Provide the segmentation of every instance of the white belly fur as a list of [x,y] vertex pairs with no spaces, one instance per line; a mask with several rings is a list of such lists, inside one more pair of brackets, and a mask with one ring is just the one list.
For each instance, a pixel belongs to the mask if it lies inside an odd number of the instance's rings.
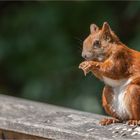
[[124,96],[126,92],[126,88],[127,86],[131,81],[131,79],[127,79],[115,80],[105,77],[103,77],[103,79],[106,85],[109,85],[111,88],[112,86],[112,88],[114,92],[114,96],[112,104],[112,108],[114,112],[116,112],[119,117],[124,120],[125,119],[127,119],[130,115],[130,114],[124,103]]

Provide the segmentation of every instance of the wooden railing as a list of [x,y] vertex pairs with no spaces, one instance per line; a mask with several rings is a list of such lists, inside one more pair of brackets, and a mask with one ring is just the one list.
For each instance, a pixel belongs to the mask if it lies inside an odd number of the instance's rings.
[[0,139],[6,140],[9,139],[18,139],[23,140],[27,139],[46,140],[82,140],[92,140],[96,139],[97,140],[101,139],[105,140],[110,139],[115,139],[119,140],[126,139],[140,139],[140,127],[133,126],[129,126],[125,124],[115,124],[107,126],[100,126],[98,122],[103,116],[84,112],[76,111],[71,109],[60,107],[55,106],[42,103],[35,102],[17,98],[3,95],[0,95]]

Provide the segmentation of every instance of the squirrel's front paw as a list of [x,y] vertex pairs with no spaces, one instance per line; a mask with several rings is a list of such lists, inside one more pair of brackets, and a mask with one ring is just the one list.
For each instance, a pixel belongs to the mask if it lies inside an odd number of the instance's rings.
[[115,118],[105,118],[99,122],[101,125],[108,125],[114,123],[120,123],[121,121]]
[[86,75],[89,71],[90,73],[90,71],[92,67],[92,61],[85,61],[81,63],[80,62],[79,68],[83,70],[86,77]]

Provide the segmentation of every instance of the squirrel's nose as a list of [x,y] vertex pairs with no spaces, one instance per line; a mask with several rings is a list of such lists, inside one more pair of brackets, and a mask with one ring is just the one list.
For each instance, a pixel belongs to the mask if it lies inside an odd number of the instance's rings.
[[82,56],[85,60],[87,57],[87,55],[83,53],[82,52]]

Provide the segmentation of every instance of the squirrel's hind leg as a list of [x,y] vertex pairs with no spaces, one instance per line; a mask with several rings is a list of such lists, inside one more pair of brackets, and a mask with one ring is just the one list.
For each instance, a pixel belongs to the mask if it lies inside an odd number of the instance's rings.
[[106,85],[104,88],[102,98],[102,104],[106,112],[107,113],[113,117],[114,118],[106,118],[102,119],[99,123],[102,125],[107,125],[115,123],[121,123],[122,121],[118,119],[117,120],[117,116],[116,112],[113,111],[112,106],[112,102],[114,94],[112,88]]
[[129,120],[125,122],[129,125],[139,125],[140,127],[140,120]]
[[140,125],[140,85],[136,84],[130,84],[127,89],[127,92],[125,96],[125,101],[129,111],[130,116],[128,120],[125,122],[129,125]]

